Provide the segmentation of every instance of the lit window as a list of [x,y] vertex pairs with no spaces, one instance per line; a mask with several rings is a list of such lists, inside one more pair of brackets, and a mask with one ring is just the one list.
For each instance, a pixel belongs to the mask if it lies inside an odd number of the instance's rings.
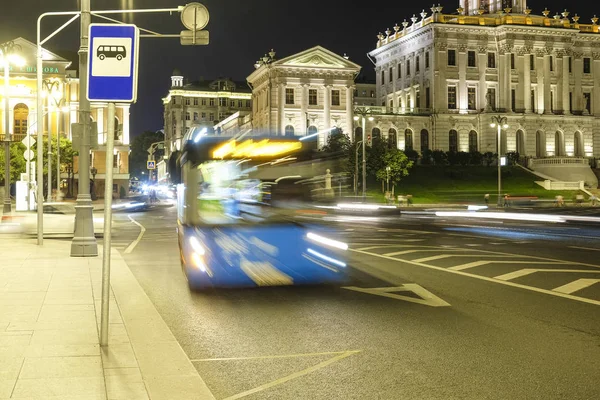
[[447,65],[450,66],[456,66],[456,50],[452,49],[449,49],[447,52]]
[[309,89],[309,105],[317,105],[317,90],[315,89]]
[[286,94],[285,104],[293,105],[294,103],[294,89],[292,88],[286,88],[286,91],[285,96]]
[[340,104],[340,91],[338,90],[332,90],[331,95],[331,105],[335,106],[339,106]]
[[456,109],[456,86],[448,86],[448,109]]

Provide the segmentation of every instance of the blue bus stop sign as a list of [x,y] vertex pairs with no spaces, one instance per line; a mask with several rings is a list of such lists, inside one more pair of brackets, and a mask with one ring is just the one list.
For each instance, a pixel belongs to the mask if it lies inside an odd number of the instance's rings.
[[135,102],[137,95],[138,58],[139,40],[139,31],[137,26],[129,24],[90,24],[89,34],[88,84],[87,97],[90,102]]

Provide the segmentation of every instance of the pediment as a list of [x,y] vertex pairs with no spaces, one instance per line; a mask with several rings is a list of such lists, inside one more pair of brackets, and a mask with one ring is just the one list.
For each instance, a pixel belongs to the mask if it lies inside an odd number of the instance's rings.
[[317,46],[296,54],[292,55],[280,60],[275,61],[275,65],[280,66],[303,67],[338,69],[347,69],[360,70],[361,67],[345,58],[334,53],[320,46]]
[[[33,43],[26,39],[20,37],[13,40],[14,44],[20,47],[19,52],[28,62],[35,64],[37,52],[37,45]],[[70,61],[54,53],[42,48],[43,55],[42,57],[44,61],[57,62],[62,62],[69,63]]]

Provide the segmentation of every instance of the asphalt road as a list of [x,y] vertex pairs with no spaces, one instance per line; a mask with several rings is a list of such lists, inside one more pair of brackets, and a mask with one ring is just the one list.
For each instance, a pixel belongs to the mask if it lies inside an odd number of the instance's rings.
[[180,267],[175,224],[175,207],[134,214],[115,214],[113,244],[123,254],[132,271],[217,399],[595,399],[600,397],[600,225],[551,224],[528,221],[488,221],[417,214],[394,217],[304,216],[313,223],[315,219],[339,228],[338,238],[349,243],[353,280],[348,287],[291,287],[190,293]]

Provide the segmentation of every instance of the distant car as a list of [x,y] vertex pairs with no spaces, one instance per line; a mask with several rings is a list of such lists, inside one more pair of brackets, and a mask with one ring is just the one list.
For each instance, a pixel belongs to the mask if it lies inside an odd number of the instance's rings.
[[[71,203],[46,203],[43,207],[44,214],[43,229],[45,237],[73,237],[75,230],[75,204]],[[19,225],[21,233],[28,235],[37,235],[37,212],[31,210],[30,212],[16,213],[13,222]],[[102,214],[93,213],[93,223],[94,233],[96,237],[103,237],[104,219]]]

